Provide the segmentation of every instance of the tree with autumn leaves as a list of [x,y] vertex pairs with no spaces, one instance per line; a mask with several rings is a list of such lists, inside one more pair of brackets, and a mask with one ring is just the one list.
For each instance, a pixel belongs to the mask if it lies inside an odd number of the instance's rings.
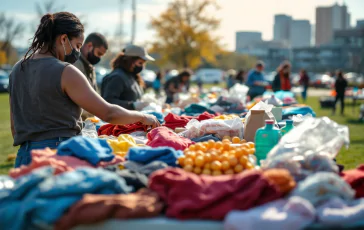
[[152,45],[153,52],[159,54],[158,63],[160,65],[164,65],[168,63],[172,63],[178,67],[183,68],[196,68],[204,61],[212,63],[216,62],[216,56],[220,51],[221,49],[218,43],[218,38],[211,35],[211,33],[219,27],[219,20],[213,17],[208,16],[207,11],[217,9],[218,6],[214,0],[201,0],[197,1],[181,0],[175,0],[169,4],[168,8],[158,18],[152,18],[151,26],[156,32],[156,41]]

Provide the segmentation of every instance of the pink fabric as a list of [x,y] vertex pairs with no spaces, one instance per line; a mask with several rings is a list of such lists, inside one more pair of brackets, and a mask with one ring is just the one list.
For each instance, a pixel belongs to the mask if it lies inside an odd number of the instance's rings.
[[180,136],[165,127],[158,127],[149,132],[147,136],[148,139],[147,146],[156,147],[171,147],[177,150],[183,150],[189,147],[191,145],[195,143],[189,139]]

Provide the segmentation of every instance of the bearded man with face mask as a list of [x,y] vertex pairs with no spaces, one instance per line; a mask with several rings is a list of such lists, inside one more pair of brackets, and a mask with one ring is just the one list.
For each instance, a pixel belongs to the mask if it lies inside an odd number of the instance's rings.
[[129,45],[111,61],[112,70],[113,69],[111,73],[103,78],[101,89],[101,96],[109,103],[118,105],[129,110],[141,110],[149,104],[139,101],[144,93],[143,89],[145,85],[140,73],[144,68],[147,61],[154,61],[154,59],[149,55],[144,47],[133,45]]
[[89,82],[93,88],[97,91],[97,87],[96,76],[94,65],[100,62],[102,56],[104,56],[108,48],[108,44],[106,38],[102,35],[98,33],[91,33],[85,40],[84,44],[81,49],[81,54],[79,59],[74,64],[86,77]]

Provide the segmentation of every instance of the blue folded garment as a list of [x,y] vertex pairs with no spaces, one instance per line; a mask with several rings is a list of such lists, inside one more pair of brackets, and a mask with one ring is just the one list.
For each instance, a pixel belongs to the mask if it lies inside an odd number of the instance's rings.
[[64,156],[73,156],[87,161],[93,165],[96,166],[99,162],[104,161],[109,161],[113,160],[114,156],[112,152],[112,149],[109,145],[106,140],[89,138],[87,137],[77,136],[65,141],[60,144],[57,151],[57,155]]
[[289,119],[291,116],[300,114],[303,115],[310,114],[314,117],[316,117],[316,115],[312,108],[308,106],[305,106],[301,107],[289,107],[282,110],[282,119]]
[[183,156],[183,152],[182,151],[178,151],[172,148],[168,147],[160,147],[156,148],[133,148],[129,149],[129,151],[127,155],[127,159],[131,161],[133,161],[144,164],[147,164],[154,161],[161,161],[165,163],[170,166],[176,167],[177,166],[176,162],[179,157]]
[[43,167],[34,171],[31,173],[13,181],[9,180],[8,184],[14,183],[14,187],[4,187],[0,189],[0,223],[1,229],[11,229],[15,230],[26,229],[38,229],[51,226],[60,218],[69,207],[81,199],[84,194],[125,194],[131,192],[132,188],[126,185],[125,180],[114,173],[102,169],[86,168],[79,168],[74,171],[67,172],[54,176],[52,167]]
[[205,112],[207,112],[211,114],[215,114],[216,113],[205,106],[198,104],[192,104],[184,108],[184,113],[189,116],[193,116],[201,114]]
[[206,135],[204,136],[191,139],[194,142],[205,142],[211,140],[218,141],[222,141],[219,138],[211,134]]

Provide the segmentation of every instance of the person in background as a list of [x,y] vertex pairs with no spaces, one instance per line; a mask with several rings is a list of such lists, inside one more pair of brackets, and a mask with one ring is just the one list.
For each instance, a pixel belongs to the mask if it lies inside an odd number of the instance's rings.
[[[81,54],[80,57],[73,65],[77,67],[86,77],[90,84],[94,89],[95,91],[99,91],[97,86],[95,69],[94,65],[95,65],[100,61],[102,56],[104,56],[108,48],[108,44],[106,38],[102,35],[98,33],[91,33],[86,39],[80,51]],[[82,119],[85,120],[90,117],[95,116],[85,110],[83,110]]]
[[154,61],[154,57],[153,59],[142,46],[131,45],[127,47],[111,61],[112,72],[103,78],[101,89],[101,96],[109,103],[118,105],[126,109],[133,110],[141,110],[149,104],[139,101],[144,93],[143,89],[145,85],[140,73],[144,68],[146,61]]
[[302,93],[302,98],[304,102],[306,102],[307,96],[307,92],[309,85],[309,75],[308,77],[307,73],[305,69],[302,69],[300,72],[300,78],[299,83],[302,87],[303,88]]
[[262,61],[258,61],[256,65],[256,68],[249,73],[247,77],[247,80],[246,85],[249,86],[248,96],[249,96],[251,100],[260,95],[263,95],[265,91],[265,87],[268,86],[268,83],[264,78],[263,72],[264,68],[264,64]]
[[81,53],[80,57],[74,64],[86,77],[93,88],[97,91],[96,75],[94,65],[100,62],[102,56],[104,56],[108,48],[108,44],[106,38],[102,35],[98,33],[91,33],[85,40],[84,44],[81,48]]
[[243,70],[239,70],[239,71],[236,76],[235,79],[236,83],[243,84],[245,80],[244,78],[245,76],[245,71]]
[[227,77],[228,75],[227,84],[227,89],[229,89],[235,85],[236,81],[236,71],[233,69],[231,69],[227,71]]
[[164,73],[163,75],[162,71],[159,71],[156,76],[156,77],[155,81],[154,81],[152,86],[155,92],[155,93],[157,96],[160,95],[160,91],[162,84],[162,82],[164,78]]
[[61,142],[81,134],[82,126],[81,111],[84,109],[94,114],[102,120],[108,123],[124,125],[139,122],[154,127],[160,126],[158,120],[153,116],[134,111],[127,110],[119,106],[111,105],[101,98],[91,86],[85,75],[72,65],[79,58],[84,39],[84,27],[76,16],[68,12],[61,12],[52,14],[45,14],[41,19],[30,46],[23,59],[14,65],[9,80],[9,95],[11,130],[14,141],[14,146],[20,146],[16,157],[15,168],[31,163],[31,151],[35,149],[42,149],[47,148],[56,149]]
[[345,94],[346,88],[348,85],[347,80],[344,78],[343,73],[342,71],[338,70],[336,75],[337,77],[336,81],[335,82],[335,87],[336,95],[335,102],[333,108],[333,114],[335,114],[336,108],[336,104],[339,100],[341,104],[341,115],[345,114],[344,113],[344,107],[345,103],[344,102],[345,98]]
[[290,74],[291,64],[287,61],[285,61],[279,66],[277,70],[277,74],[274,79],[272,85],[272,89],[274,92],[281,91],[290,91],[291,89]]
[[172,78],[167,81],[164,87],[166,94],[167,98],[165,103],[170,104],[174,102],[174,98],[175,94],[183,92],[188,92],[190,85],[190,79],[192,75],[191,71],[187,70],[185,70],[177,75],[177,76]]

